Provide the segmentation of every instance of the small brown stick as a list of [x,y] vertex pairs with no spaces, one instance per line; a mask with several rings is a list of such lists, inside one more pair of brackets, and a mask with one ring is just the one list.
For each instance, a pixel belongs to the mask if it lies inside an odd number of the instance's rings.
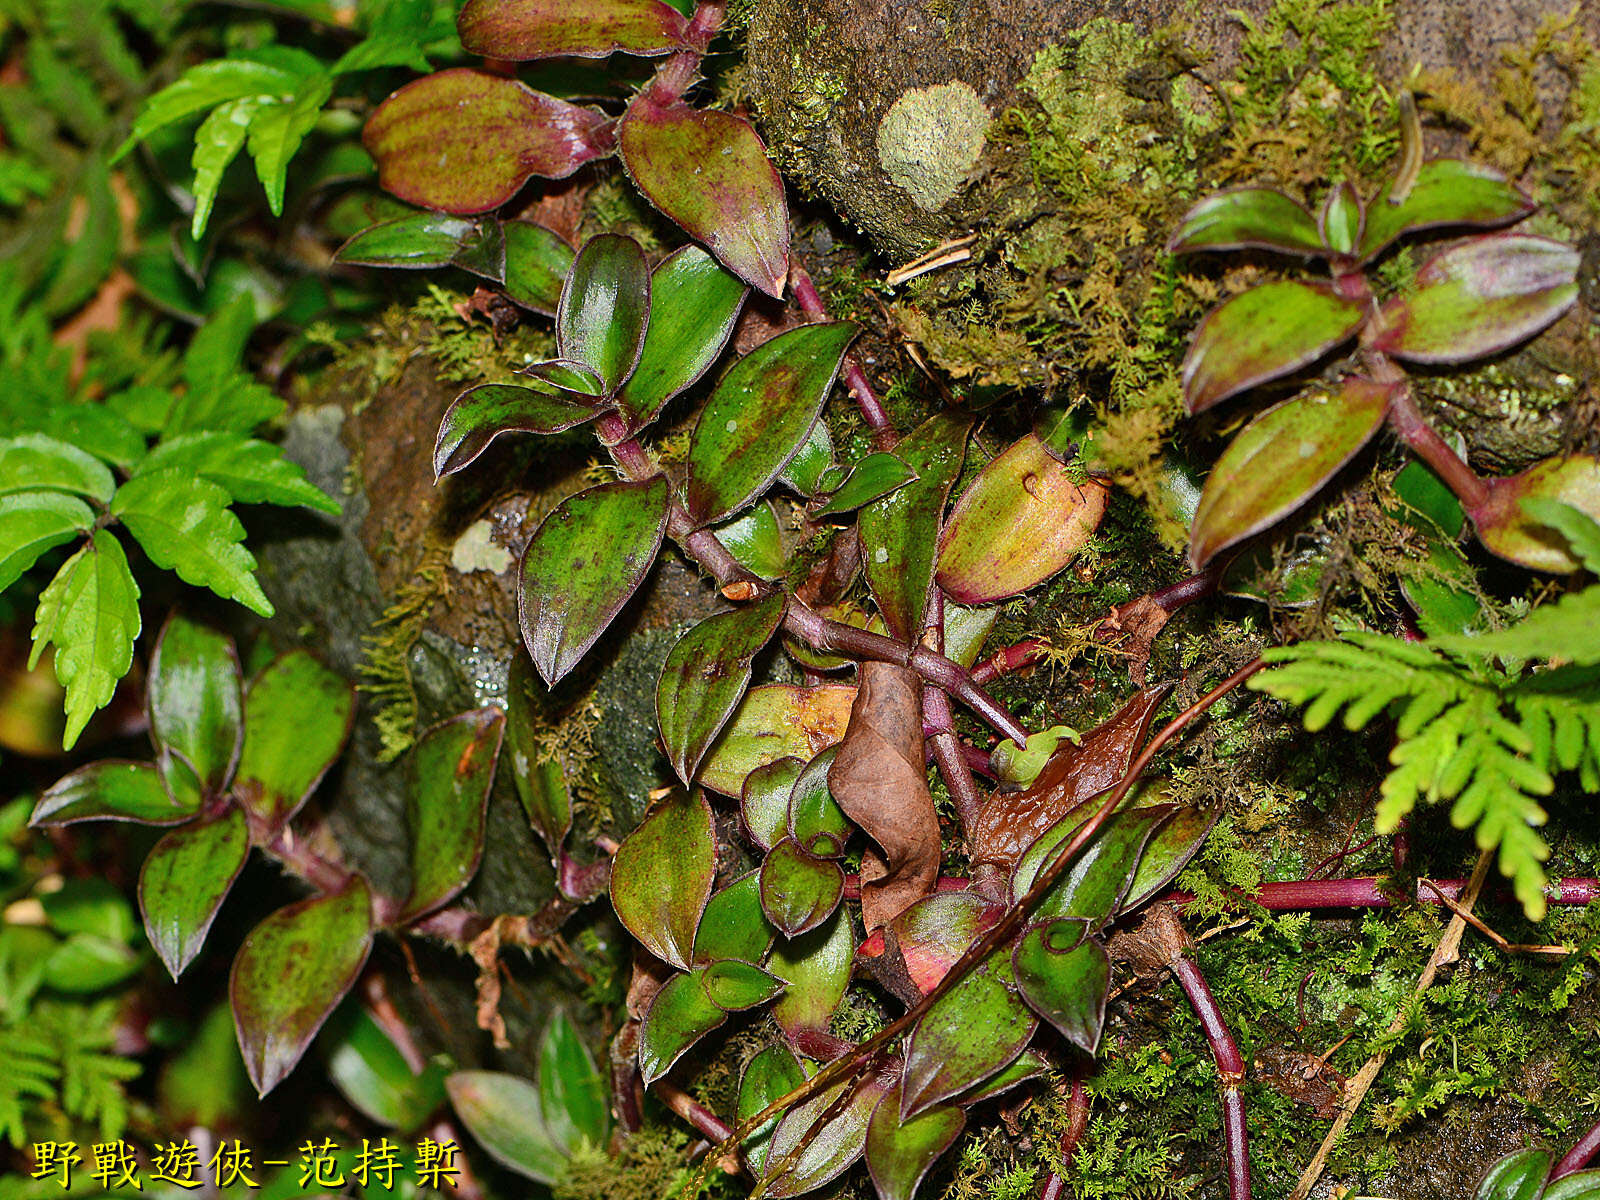
[[1419,886],[1427,888],[1437,896],[1440,902],[1478,931],[1490,939],[1504,954],[1532,954],[1565,957],[1575,952],[1571,947],[1552,945],[1510,943],[1475,915],[1447,895],[1431,880],[1423,878],[1419,882]]
[[[1338,1115],[1311,1162],[1302,1174],[1291,1195],[1291,1200],[1305,1200],[1325,1168],[1333,1147],[1344,1133],[1387,1060],[1388,1051],[1375,1052],[1358,1074],[1348,1081]],[[1467,926],[1462,912],[1457,910],[1425,967],[1413,992],[1413,998],[1421,996],[1432,984],[1440,966],[1456,960],[1460,941]],[[1479,857],[1462,898],[1462,907],[1468,911],[1474,905],[1482,889],[1491,861],[1487,852]],[[1406,1021],[1405,1005],[1401,1005],[1388,1027],[1388,1034],[1397,1034],[1404,1028]]]
[[891,287],[896,287],[918,276],[969,260],[973,256],[970,248],[976,239],[976,234],[969,234],[961,238],[948,240],[924,254],[889,272],[884,281]]

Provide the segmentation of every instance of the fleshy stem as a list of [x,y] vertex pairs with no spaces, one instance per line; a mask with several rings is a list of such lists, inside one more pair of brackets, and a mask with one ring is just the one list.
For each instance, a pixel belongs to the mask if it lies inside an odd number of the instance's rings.
[[1364,359],[1373,378],[1378,382],[1393,385],[1394,390],[1387,412],[1387,421],[1391,428],[1443,481],[1460,500],[1469,513],[1480,508],[1489,498],[1489,487],[1428,423],[1417,406],[1403,371],[1386,355],[1369,349],[1364,352]]
[[[890,662],[913,670],[924,680],[954,696],[1003,735],[1023,744],[1028,734],[1009,712],[973,682],[971,675],[959,664],[923,646],[912,647],[888,637],[826,619],[792,596],[785,610],[784,628],[818,651],[836,653],[860,660]],[[719,586],[741,581],[766,586],[741,565],[710,529],[698,528],[675,496],[669,500],[667,531],[690,556],[710,573]],[[649,479],[662,472],[616,414],[605,414],[596,421],[597,432],[621,469],[633,480]]]
[[[889,450],[899,440],[885,409],[873,390],[855,356],[847,352],[843,364],[843,374],[848,387],[854,396],[865,422],[874,434],[874,441],[880,450]],[[805,315],[815,321],[829,320],[826,308],[807,271],[796,259],[790,265],[790,281],[796,299]]]
[[1222,1114],[1226,1167],[1230,1200],[1249,1200],[1252,1191],[1247,1145],[1248,1137],[1242,1088],[1245,1067],[1237,1045],[1199,968],[1186,951],[1173,960],[1172,968],[1200,1022],[1217,1067],[1221,1084]]
[[1095,813],[1058,850],[1039,872],[1032,887],[983,935],[976,939],[946,972],[937,984],[909,1011],[854,1048],[852,1052],[827,1065],[801,1085],[741,1122],[716,1150],[719,1155],[728,1153],[772,1116],[831,1087],[853,1072],[857,1065],[911,1030],[933,1005],[951,991],[972,970],[1013,937],[1036,906],[1065,873],[1081,850],[1097,835],[1157,753],[1195,719],[1265,666],[1259,656],[1180,713],[1150,740]]
[[1551,1182],[1584,1169],[1600,1152],[1600,1122],[1598,1122],[1557,1162],[1546,1182]]
[[[930,730],[929,743],[935,763],[945,781],[964,833],[972,828],[981,810],[983,802],[961,743],[955,732],[953,717],[946,694],[936,687],[924,685],[922,701],[925,730]],[[945,605],[942,591],[935,582],[932,588],[928,607],[925,639],[931,641],[933,650],[942,650]]]
[[698,76],[700,64],[723,21],[726,8],[726,0],[704,0],[697,7],[687,26],[684,37],[685,47],[670,55],[642,91],[642,95],[648,102],[661,107],[666,107],[679,101]]

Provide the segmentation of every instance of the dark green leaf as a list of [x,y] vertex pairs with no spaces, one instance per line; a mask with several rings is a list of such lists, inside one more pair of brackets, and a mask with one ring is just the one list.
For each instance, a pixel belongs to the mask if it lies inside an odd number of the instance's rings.
[[228,781],[239,752],[242,711],[242,683],[239,663],[231,640],[216,631],[174,614],[162,629],[150,665],[146,697],[153,742],[181,754],[210,794],[215,794]]
[[767,853],[760,871],[760,895],[762,910],[777,929],[791,939],[820,925],[837,909],[843,894],[843,873],[835,862],[810,856],[790,838],[783,838]]
[[566,1177],[569,1155],[557,1144],[545,1122],[540,1093],[532,1083],[513,1075],[488,1071],[458,1071],[446,1079],[446,1088],[456,1113],[477,1142],[497,1162],[515,1173],[552,1187]]
[[1545,1150],[1529,1149],[1510,1154],[1494,1162],[1480,1181],[1474,1193],[1475,1200],[1537,1200],[1551,1166],[1551,1155]]
[[469,389],[455,399],[442,417],[432,458],[436,479],[459,471],[478,458],[499,435],[510,432],[549,434],[568,429],[594,418],[599,411],[589,397],[540,381],[536,385],[510,384],[482,384]]
[[572,823],[572,804],[562,764],[538,738],[540,723],[532,701],[534,674],[529,660],[518,655],[510,668],[507,689],[507,716],[506,749],[518,796],[531,827],[542,837],[550,853],[552,862],[556,861]]
[[138,895],[149,940],[175,981],[201,949],[216,914],[245,864],[251,844],[243,811],[231,807],[218,817],[189,823],[165,835],[148,854],[141,870]]
[[1358,378],[1347,379],[1338,392],[1310,390],[1262,412],[1243,429],[1220,458],[1207,481],[1191,529],[1190,560],[1197,568],[1211,561],[1221,551],[1272,524],[1305,503],[1359,452],[1382,425],[1389,406],[1391,388]]
[[685,489],[686,506],[697,521],[708,524],[734,514],[766,490],[806,440],[835,381],[846,348],[858,330],[854,324],[843,322],[802,326],[772,338],[733,365],[718,382],[697,423],[688,448],[688,479]]
[[636,55],[662,54],[681,44],[688,26],[680,13],[657,0],[591,0],[578,7],[557,0],[468,0],[459,14],[458,27],[463,47],[470,53],[517,61],[559,56],[602,58],[617,50]]
[[846,477],[813,514],[816,518],[845,514],[882,497],[917,478],[916,473],[900,458],[888,452],[878,452],[869,455],[853,466]]
[[1354,188],[1347,180],[1331,189],[1319,214],[1318,223],[1319,232],[1328,249],[1339,255],[1351,255],[1361,242],[1365,216],[1363,205]]
[[653,564],[666,528],[670,489],[663,475],[640,482],[618,482],[595,487],[567,499],[548,516],[527,546],[520,568],[519,618],[523,639],[542,678],[551,686],[568,673],[596,641],[639,586]]
[[33,492],[0,498],[0,592],[9,587],[47,551],[92,530],[95,519],[93,511],[79,498],[52,492]]
[[[799,1148],[790,1168],[768,1181],[763,1194],[773,1200],[783,1200],[812,1191],[837,1178],[859,1158],[864,1149],[870,1117],[889,1089],[886,1080],[871,1072],[857,1083],[846,1082],[832,1087],[786,1113],[772,1133],[765,1169],[775,1171]],[[812,1136],[813,1127],[829,1112],[835,1113]],[[841,1099],[848,1088],[848,1098]]]
[[1600,1200],[1600,1169],[1577,1172],[1566,1175],[1549,1183],[1539,1200]]
[[534,363],[522,369],[523,374],[565,390],[587,396],[599,398],[604,397],[605,387],[598,374],[587,365],[572,359],[558,358]]
[[917,479],[863,508],[859,518],[865,576],[892,637],[913,642],[921,636],[924,609],[935,568],[943,509],[950,490],[960,472],[972,418],[953,411],[939,414],[920,426],[898,444],[895,453],[916,473]]
[[346,1100],[372,1121],[405,1134],[417,1130],[445,1100],[444,1072],[431,1062],[417,1075],[389,1036],[366,1010],[353,1003],[344,1006],[326,1029],[323,1040],[328,1074]]
[[965,1108],[988,1100],[1024,1083],[1041,1077],[1052,1069],[1051,1065],[1036,1049],[1028,1049],[1008,1066],[978,1086],[957,1096],[956,1102]]
[[782,578],[788,570],[788,557],[783,545],[782,535],[771,502],[760,502],[739,517],[713,528],[717,537],[740,564],[763,580],[776,580]]
[[705,995],[717,1007],[728,1012],[742,1011],[765,1003],[781,993],[785,986],[783,982],[752,963],[725,958],[696,969]]
[[256,926],[242,944],[231,969],[229,989],[241,1051],[252,1083],[263,1096],[295,1067],[324,1021],[358,977],[371,944],[370,892],[365,881],[357,874],[338,892],[322,895],[281,909]]
[[[1171,808],[1125,810],[1108,821],[1092,842],[1078,853],[1067,873],[1054,884],[1033,911],[1039,920],[1049,917],[1076,917],[1088,919],[1091,929],[1097,929],[1111,919],[1132,884],[1143,850],[1158,825],[1170,815]],[[1039,838],[1017,862],[1010,889],[1014,901],[1026,892],[1057,849],[1081,826],[1084,816],[1072,812]]]
[[697,968],[688,974],[676,974],[660,988],[646,1013],[639,1032],[638,1060],[641,1074],[646,1087],[662,1077],[681,1056],[702,1037],[724,1023],[729,1013],[712,1003],[701,983],[700,974],[707,968]]
[[553,231],[532,222],[513,220],[504,223],[505,249],[505,293],[517,304],[548,316],[555,316],[564,282],[574,260],[574,254],[570,246]]
[[707,618],[679,639],[665,660],[655,696],[660,734],[670,762],[684,783],[691,782],[704,755],[744,695],[750,679],[752,658],[772,639],[784,612],[784,594],[776,592],[765,598]]
[[715,853],[710,809],[698,788],[691,796],[675,792],[662,801],[624,841],[614,857],[610,888],[614,908],[623,924],[653,954],[672,965],[687,969],[690,963],[695,934],[710,894],[715,872]]
[[1451,225],[1493,226],[1514,222],[1529,214],[1535,207],[1529,198],[1492,168],[1453,159],[1437,159],[1422,164],[1403,202],[1394,205],[1386,195],[1369,205],[1359,253],[1364,260],[1373,257],[1403,233]]
[[534,90],[512,79],[467,68],[455,68],[418,79],[393,93],[367,121],[362,142],[377,163],[381,187],[411,204],[461,214],[484,212],[509,200],[532,174],[561,179],[610,148],[609,119],[595,109],[580,107]]
[[557,1009],[549,1020],[539,1046],[538,1085],[545,1124],[555,1142],[570,1154],[586,1144],[596,1150],[604,1150],[610,1123],[607,1088],[591,1054],[565,1010]]
[[591,238],[578,253],[563,288],[557,314],[557,343],[560,356],[588,366],[602,381],[606,395],[614,395],[630,377],[639,363],[651,314],[651,278],[640,245],[629,236],[604,234]]
[[[805,1077],[798,1060],[783,1042],[779,1041],[760,1049],[745,1066],[740,1079],[737,1101],[737,1115],[740,1122],[761,1111],[769,1104],[787,1094],[802,1083]],[[746,1159],[757,1173],[763,1170],[772,1131],[781,1117],[775,1115],[744,1140],[743,1147]]]
[[1211,311],[1196,331],[1182,369],[1184,397],[1190,412],[1200,412],[1235,394],[1289,374],[1317,360],[1353,335],[1364,320],[1363,308],[1325,288],[1292,281],[1281,281],[1254,287]]
[[751,771],[788,756],[805,761],[842,739],[856,691],[852,685],[826,684],[812,687],[765,685],[750,689],[708,755],[702,760],[699,776],[701,785],[725,795],[740,795]]
[[667,402],[697,381],[719,356],[730,337],[748,288],[697,245],[686,245],[664,259],[651,276],[648,329],[638,366],[618,397],[618,408],[631,431],[639,429],[655,419]]
[[353,265],[422,269],[446,266],[476,229],[476,222],[464,218],[431,212],[423,212],[376,224],[354,235],[335,252],[334,261]]
[[833,797],[829,786],[828,777],[835,755],[834,748],[824,751],[808,763],[791,790],[786,821],[788,834],[803,851],[818,858],[837,858],[842,854],[853,827]]
[[849,917],[841,908],[824,925],[791,941],[782,941],[775,945],[768,960],[767,970],[787,984],[787,991],[773,1004],[772,1015],[777,1025],[791,1037],[804,1030],[825,1031],[848,986],[855,945]]
[[491,217],[481,218],[463,241],[452,259],[452,265],[495,283],[503,282],[506,269],[506,239],[501,223]]
[[149,763],[105,760],[82,767],[59,780],[42,794],[30,818],[30,824],[36,826],[64,825],[85,820],[119,820],[152,825],[173,825],[195,816],[194,808],[176,805],[165,788],[155,767]]
[[1215,193],[1192,206],[1167,244],[1172,253],[1247,248],[1261,248],[1310,257],[1325,253],[1316,222],[1308,209],[1281,192],[1264,187],[1243,187]]
[[701,917],[695,936],[692,959],[696,965],[720,959],[735,959],[751,963],[763,962],[772,943],[775,932],[762,911],[760,897],[760,871],[752,871],[711,896]]
[[57,679],[66,688],[63,748],[71,747],[94,712],[109,702],[132,661],[133,644],[142,626],[137,603],[140,592],[131,574],[124,551],[109,531],[97,528],[90,541],[65,562],[39,596],[28,667],[32,671],[47,645],[55,646],[54,666]]
[[338,502],[307,481],[303,467],[286,459],[278,446],[235,433],[201,432],[180,435],[161,442],[136,466],[135,477],[165,470],[180,469],[222,486],[235,502],[303,506],[337,517],[341,511]]
[[1166,887],[1197,851],[1220,815],[1220,808],[1205,809],[1180,804],[1166,821],[1159,826],[1146,845],[1126,894],[1118,906],[1119,913],[1134,910]]
[[1109,992],[1110,965],[1105,949],[1087,934],[1087,922],[1080,919],[1061,919],[1031,924],[1018,939],[1012,960],[1020,993],[1029,1006],[1057,1029],[1069,1041],[1093,1057],[1098,1051]]
[[1540,332],[1577,301],[1579,252],[1569,245],[1546,238],[1503,233],[1476,239],[1435,256],[1418,271],[1414,290],[1385,304],[1381,317],[1383,327],[1375,342],[1376,348],[1403,360],[1426,363],[1458,363],[1498,353]]
[[304,651],[293,651],[274,660],[251,681],[246,692],[243,741],[232,791],[238,802],[269,829],[279,828],[296,813],[343,750],[355,713],[354,691],[347,682]]
[[109,501],[114,490],[114,482],[110,471],[95,457],[72,445],[41,433],[32,433],[0,440],[0,497],[20,492],[45,491],[75,493],[104,503]]
[[906,1052],[901,1116],[910,1118],[995,1074],[1017,1057],[1032,1037],[1039,1019],[1018,1000],[1009,947],[1003,947],[966,975],[927,1010],[912,1033]]
[[636,95],[617,127],[618,148],[629,177],[652,204],[710,250],[736,276],[769,295],[781,298],[788,271],[788,216],[782,182],[753,126],[747,120],[726,112],[693,108],[681,102],[662,106],[647,89]]
[[740,815],[746,835],[763,850],[769,850],[788,834],[788,808],[793,786],[802,772],[804,764],[796,757],[786,756],[751,770],[746,777],[740,795]]
[[1433,523],[1449,538],[1458,538],[1465,523],[1465,514],[1460,501],[1443,481],[1422,460],[1413,460],[1405,465],[1394,477],[1393,486],[1396,494],[1404,504]]
[[843,475],[841,469],[836,466],[833,442],[826,420],[819,418],[804,443],[780,474],[780,481],[804,498],[812,498],[820,491],[825,480],[832,484],[836,481],[831,477],[837,473],[842,483]]
[[466,713],[437,724],[420,737],[412,751],[412,776],[408,799],[408,822],[412,851],[412,885],[410,895],[395,924],[401,926],[440,906],[466,886],[476,872],[482,856],[487,805],[505,725],[504,713],[490,706]]
[[175,571],[187,583],[208,588],[223,598],[235,600],[262,616],[270,617],[274,611],[255,578],[256,559],[243,545],[244,528],[229,506],[231,498],[224,488],[180,468],[170,468],[133,477],[117,491],[110,508],[119,517],[156,565]]
[[876,1107],[869,1122],[865,1146],[866,1164],[880,1200],[912,1200],[920,1183],[934,1164],[954,1143],[964,1129],[965,1119],[960,1108],[953,1106],[935,1106],[908,1120],[901,1120],[901,1090],[897,1088],[886,1094]]

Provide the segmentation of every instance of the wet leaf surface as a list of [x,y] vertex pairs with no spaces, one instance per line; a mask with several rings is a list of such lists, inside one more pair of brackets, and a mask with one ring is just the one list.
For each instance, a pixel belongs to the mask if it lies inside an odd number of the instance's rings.
[[195,817],[200,797],[197,789],[188,796],[190,803],[176,804],[153,764],[106,759],[75,770],[56,782],[41,795],[29,820],[32,826],[65,825],[84,820],[115,820],[154,825],[173,825]]
[[[789,1093],[806,1078],[798,1061],[786,1045],[779,1042],[759,1050],[745,1066],[740,1080],[737,1098],[737,1117],[742,1121],[761,1111],[770,1103]],[[754,1131],[743,1143],[745,1157],[754,1171],[761,1172],[766,1161],[771,1134],[781,1117],[776,1115]]]
[[922,995],[928,994],[946,974],[951,966],[970,945],[999,919],[1001,911],[999,906],[973,892],[939,892],[918,901],[896,916],[889,926],[911,981]]
[[594,418],[599,410],[592,398],[541,382],[534,384],[482,384],[466,390],[452,402],[441,421],[433,454],[434,473],[438,479],[461,470],[477,459],[499,435],[511,432],[549,434],[568,429]]
[[613,395],[633,373],[643,349],[651,307],[651,278],[641,247],[631,237],[603,233],[590,239],[579,251],[564,285],[557,313],[557,344],[560,357],[587,366],[601,381],[605,395]]
[[691,972],[676,974],[656,993],[640,1029],[638,1054],[640,1071],[646,1086],[663,1076],[681,1056],[701,1038],[728,1020],[728,1012],[713,1003],[702,984],[702,977],[707,968],[697,968]]
[[188,823],[166,834],[147,855],[141,870],[138,895],[148,939],[172,977],[177,979],[202,948],[211,924],[248,858],[250,843],[244,813],[233,807],[216,818]]
[[811,856],[789,838],[783,838],[768,852],[760,868],[760,898],[762,911],[775,928],[787,938],[795,937],[817,927],[837,910],[843,894],[843,874],[836,862]]
[[434,726],[421,736],[411,751],[411,781],[408,797],[408,824],[411,848],[412,885],[410,895],[396,923],[401,925],[437,908],[456,895],[473,878],[482,857],[487,806],[505,727],[505,715],[497,708],[489,707],[465,713]]
[[1550,1152],[1540,1149],[1530,1149],[1510,1154],[1493,1164],[1480,1182],[1475,1192],[1475,1200],[1535,1200],[1539,1196],[1552,1163]]
[[855,945],[849,918],[842,908],[821,926],[793,940],[780,940],[773,948],[766,968],[787,984],[787,990],[773,1005],[771,1012],[775,1022],[791,1038],[804,1031],[827,1031],[833,1013],[844,995],[849,982]]
[[556,233],[532,221],[512,220],[504,223],[505,251],[504,291],[518,305],[547,316],[555,316],[564,282],[575,258],[572,248]]
[[228,780],[239,752],[243,704],[240,666],[230,638],[175,614],[164,626],[151,661],[146,698],[153,742],[182,756],[194,770],[209,794],[217,792]]
[[707,903],[696,931],[692,959],[698,965],[721,959],[733,959],[758,964],[764,961],[774,939],[775,931],[762,911],[760,892],[760,871],[752,871],[714,894]]
[[626,838],[614,857],[610,889],[614,907],[623,924],[653,955],[677,967],[688,969],[697,928],[711,892],[715,868],[711,813],[703,795],[698,790],[691,795],[673,793],[647,815],[640,825]]

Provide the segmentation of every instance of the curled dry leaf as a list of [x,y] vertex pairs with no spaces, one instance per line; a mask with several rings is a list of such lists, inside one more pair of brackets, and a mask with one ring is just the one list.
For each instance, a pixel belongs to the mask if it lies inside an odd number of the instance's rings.
[[862,860],[862,913],[868,931],[885,924],[918,899],[933,892],[940,862],[939,827],[924,768],[920,679],[909,669],[890,664],[862,663],[859,688],[847,729],[829,773],[829,787],[841,809],[881,847],[882,854],[869,848]]
[[995,795],[984,807],[969,836],[973,864],[995,864],[1008,869],[1038,837],[1079,804],[1107,790],[1122,777],[1143,742],[1156,709],[1169,688],[1163,685],[1140,691],[1108,721],[1082,736],[1081,744],[1064,743],[1029,788],[1020,793]]

